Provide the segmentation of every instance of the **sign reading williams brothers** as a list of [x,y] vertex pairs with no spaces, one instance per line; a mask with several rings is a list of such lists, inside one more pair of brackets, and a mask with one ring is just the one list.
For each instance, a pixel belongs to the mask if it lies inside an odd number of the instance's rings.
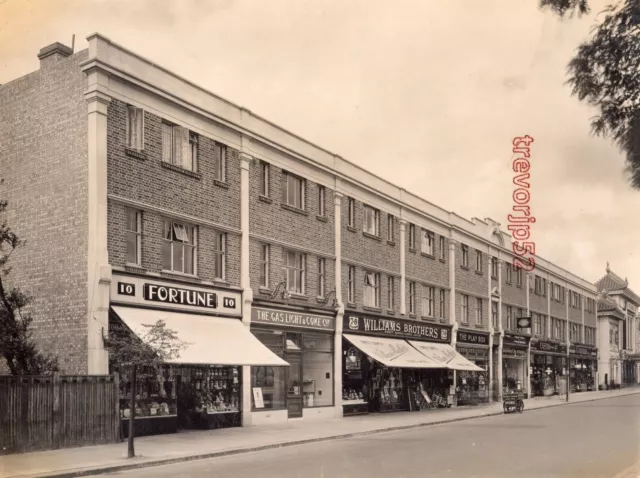
[[358,332],[370,335],[374,335],[392,337],[398,337],[408,339],[420,339],[435,342],[450,343],[451,339],[451,326],[416,322],[417,321],[388,318],[379,318],[360,314],[346,313],[343,322],[343,330],[346,332]]
[[318,315],[314,315],[298,312],[268,309],[256,307],[252,307],[251,316],[252,322],[268,323],[274,325],[282,325],[305,328],[328,330],[335,330],[335,317],[331,317]]

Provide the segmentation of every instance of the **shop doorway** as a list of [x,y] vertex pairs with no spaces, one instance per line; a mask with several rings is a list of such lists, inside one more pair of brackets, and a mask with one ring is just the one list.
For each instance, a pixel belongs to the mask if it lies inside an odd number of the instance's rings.
[[286,338],[285,356],[284,360],[290,364],[287,371],[287,404],[288,418],[302,418],[303,412],[303,386],[301,335],[297,334],[287,333]]

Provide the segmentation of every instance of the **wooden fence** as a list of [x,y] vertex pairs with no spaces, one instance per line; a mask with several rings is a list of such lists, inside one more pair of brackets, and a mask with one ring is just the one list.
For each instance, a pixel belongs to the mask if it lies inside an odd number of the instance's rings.
[[91,376],[74,376],[54,375],[52,376],[0,376],[0,455],[81,446],[120,442],[118,398],[118,377],[113,375]]

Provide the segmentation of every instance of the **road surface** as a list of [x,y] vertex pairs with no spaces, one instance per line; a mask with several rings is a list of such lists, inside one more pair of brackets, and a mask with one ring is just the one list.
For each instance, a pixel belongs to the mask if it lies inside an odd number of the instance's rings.
[[610,478],[640,460],[640,394],[622,397],[480,419],[356,438],[324,442],[239,455],[109,474],[124,478],[194,478],[205,477],[228,478],[416,478],[420,477],[439,478],[477,477],[506,478],[550,477],[573,478]]

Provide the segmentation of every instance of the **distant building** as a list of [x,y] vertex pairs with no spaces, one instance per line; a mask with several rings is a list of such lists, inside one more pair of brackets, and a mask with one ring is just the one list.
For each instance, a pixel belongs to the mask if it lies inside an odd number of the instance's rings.
[[638,368],[640,347],[640,318],[639,313],[640,297],[629,288],[628,279],[623,279],[613,272],[607,263],[605,276],[596,282],[600,298],[598,302],[599,352],[599,373],[600,384],[631,385],[636,385],[640,376]]

